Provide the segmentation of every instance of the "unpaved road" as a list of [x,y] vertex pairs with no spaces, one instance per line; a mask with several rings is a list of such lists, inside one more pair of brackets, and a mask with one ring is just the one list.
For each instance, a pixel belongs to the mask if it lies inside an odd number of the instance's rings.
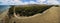
[[[18,18],[13,17],[8,21],[8,18],[5,17],[2,19],[5,20],[5,23],[9,22],[9,23],[59,23],[59,14],[60,12],[59,12],[60,11],[59,9],[59,7],[55,7],[53,6],[53,7],[51,7],[51,8],[45,11],[45,13],[42,14],[41,16],[40,14],[37,14],[37,16],[34,17],[31,17],[31,18],[26,18],[26,19],[18,19]],[[7,19],[5,20],[5,19]],[[58,10],[59,10],[59,11]],[[7,20],[7,21],[6,21]],[[3,22],[4,23],[4,22]]]

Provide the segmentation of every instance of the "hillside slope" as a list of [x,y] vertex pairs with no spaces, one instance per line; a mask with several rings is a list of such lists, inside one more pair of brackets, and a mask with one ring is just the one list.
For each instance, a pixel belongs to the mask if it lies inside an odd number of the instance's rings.
[[[59,15],[58,14],[60,13],[58,11],[59,10],[59,7],[54,7],[54,6],[44,12],[42,15],[38,14],[35,17],[31,17],[31,18],[20,19],[22,18],[19,19],[15,17],[12,17],[11,19],[8,18],[7,13],[8,11],[4,12],[0,15],[0,18],[2,18],[2,19],[0,19],[0,23],[59,23]],[[1,20],[3,20],[1,21]]]
[[59,17],[58,12],[59,14],[58,9],[60,7],[53,7],[55,6],[52,7],[44,12],[47,12],[42,14],[43,15],[37,14],[37,16],[29,18],[24,19],[20,19],[13,17],[12,16],[12,20],[11,18],[9,23],[16,23],[14,22],[19,23],[59,23]]

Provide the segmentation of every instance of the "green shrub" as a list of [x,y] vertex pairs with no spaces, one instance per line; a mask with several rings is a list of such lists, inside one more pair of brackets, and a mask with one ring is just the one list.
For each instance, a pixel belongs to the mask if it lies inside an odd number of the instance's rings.
[[29,5],[31,6],[27,5],[23,6],[25,5],[21,6],[12,6],[9,10],[9,14],[13,14],[14,13],[13,9],[15,8],[15,12],[16,14],[20,14],[20,16],[31,16],[38,13],[43,13],[43,12],[53,6],[51,5]]

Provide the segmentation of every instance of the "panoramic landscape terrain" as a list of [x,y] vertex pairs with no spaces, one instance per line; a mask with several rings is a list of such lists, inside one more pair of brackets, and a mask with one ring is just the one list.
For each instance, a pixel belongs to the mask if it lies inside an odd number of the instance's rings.
[[2,12],[0,11],[1,12],[0,15],[0,23],[59,23],[60,20],[59,19],[60,10],[60,6],[58,5],[39,5],[35,4],[31,4],[29,5],[10,5],[10,8],[6,9]]

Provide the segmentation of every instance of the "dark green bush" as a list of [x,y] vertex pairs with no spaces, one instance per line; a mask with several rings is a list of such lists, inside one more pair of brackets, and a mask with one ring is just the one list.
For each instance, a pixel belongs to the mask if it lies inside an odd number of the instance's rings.
[[20,16],[31,16],[38,13],[43,13],[43,12],[53,6],[51,5],[25,5],[21,6],[22,5],[18,6],[12,6],[9,10],[9,15],[13,14],[14,13],[13,9],[14,10],[15,7],[15,13],[18,14],[20,14]]

